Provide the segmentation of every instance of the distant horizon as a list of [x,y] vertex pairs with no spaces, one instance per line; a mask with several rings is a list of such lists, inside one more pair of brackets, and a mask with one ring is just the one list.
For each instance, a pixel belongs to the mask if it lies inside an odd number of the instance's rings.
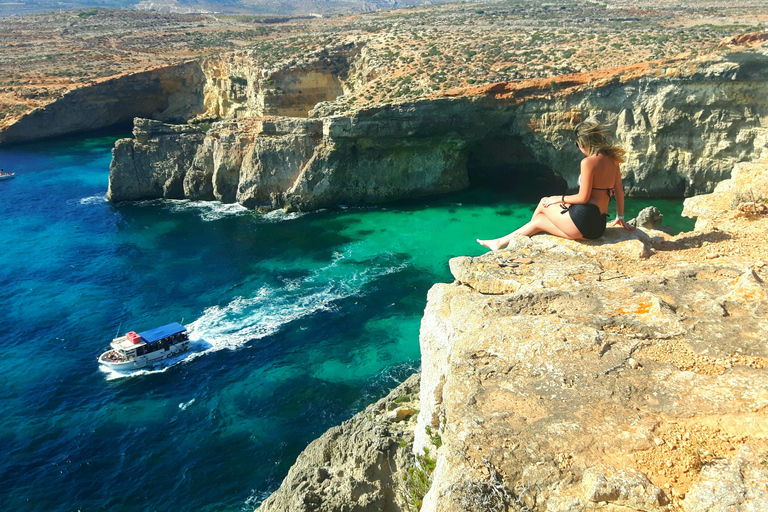
[[[119,9],[143,11],[152,11],[167,14],[213,14],[275,16],[300,16],[342,14],[356,14],[381,10],[401,9],[415,6],[451,3],[458,3],[462,0],[291,0],[285,1],[267,0],[142,0],[35,0],[16,2],[0,2],[0,17],[21,16],[57,12],[74,11],[92,9]],[[463,0],[473,2],[479,2],[484,0]]]

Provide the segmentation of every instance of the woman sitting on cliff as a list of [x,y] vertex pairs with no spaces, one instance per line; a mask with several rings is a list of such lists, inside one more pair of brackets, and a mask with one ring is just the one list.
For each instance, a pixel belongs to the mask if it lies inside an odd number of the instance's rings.
[[503,237],[491,240],[476,240],[482,245],[492,250],[498,250],[507,246],[514,235],[531,236],[540,232],[544,232],[568,239],[596,239],[602,236],[606,228],[608,215],[608,207],[611,196],[616,198],[617,216],[612,225],[620,225],[628,230],[636,229],[625,223],[623,218],[624,198],[621,176],[619,166],[624,160],[625,151],[612,144],[601,124],[582,122],[575,129],[576,143],[585,157],[581,162],[578,193],[574,195],[555,196],[542,198],[530,221],[515,231]]

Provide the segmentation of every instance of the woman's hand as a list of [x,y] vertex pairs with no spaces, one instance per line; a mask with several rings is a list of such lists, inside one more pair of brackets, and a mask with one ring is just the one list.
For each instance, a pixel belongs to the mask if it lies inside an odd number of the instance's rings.
[[623,220],[625,219],[617,218],[612,222],[611,226],[620,226],[629,231],[632,231],[636,229],[636,227],[628,224]]
[[545,208],[555,204],[561,204],[562,202],[562,196],[553,196],[549,197],[542,200],[542,203]]

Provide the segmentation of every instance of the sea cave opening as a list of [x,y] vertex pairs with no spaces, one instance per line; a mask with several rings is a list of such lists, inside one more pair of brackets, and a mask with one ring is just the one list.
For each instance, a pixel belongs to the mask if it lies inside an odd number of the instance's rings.
[[544,196],[564,193],[567,187],[567,182],[549,167],[539,162],[531,149],[525,145],[520,137],[510,136],[502,136],[493,138],[486,138],[470,147],[466,164],[471,188],[485,188],[509,194],[521,201],[535,201]]

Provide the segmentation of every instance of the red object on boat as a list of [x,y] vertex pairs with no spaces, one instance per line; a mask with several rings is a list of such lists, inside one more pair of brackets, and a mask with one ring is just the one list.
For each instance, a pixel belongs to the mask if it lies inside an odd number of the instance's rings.
[[126,338],[131,342],[134,344],[139,344],[142,340],[142,339],[140,335],[133,331],[126,333]]

